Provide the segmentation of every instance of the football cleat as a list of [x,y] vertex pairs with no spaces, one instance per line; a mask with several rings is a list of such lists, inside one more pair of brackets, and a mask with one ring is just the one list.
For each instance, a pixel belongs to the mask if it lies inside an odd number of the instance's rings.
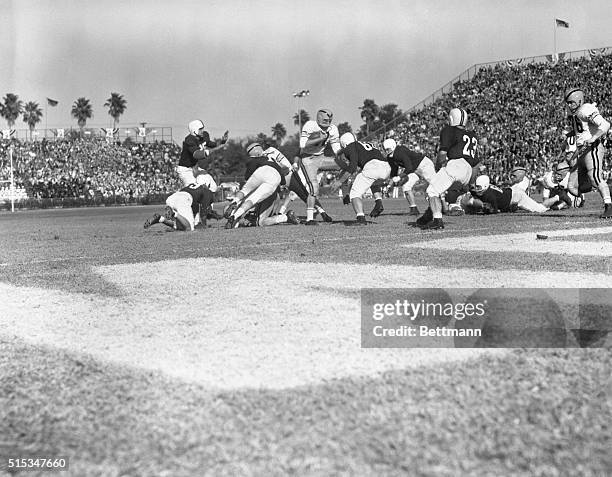
[[423,226],[433,220],[433,214],[431,210],[431,208],[428,208],[422,216],[416,220],[416,225],[419,226]]
[[229,219],[231,215],[236,209],[238,206],[237,202],[233,202],[229,204],[227,208],[224,212],[223,217],[227,219]]
[[370,213],[370,217],[375,218],[381,215],[381,214],[384,210],[384,208],[381,202],[376,202],[375,206],[374,207]]
[[300,220],[296,217],[295,213],[291,210],[288,210],[286,213],[287,218],[287,222],[294,225],[298,225],[300,224]]
[[306,220],[308,221],[304,222],[304,225],[314,225],[316,226],[320,224],[314,220]]
[[236,220],[235,217],[231,216],[227,219],[227,221],[224,227],[226,229],[230,229],[234,228],[236,224]]
[[144,228],[146,229],[152,226],[152,225],[160,222],[161,216],[160,214],[155,213],[153,216],[146,220],[144,224]]
[[367,225],[366,218],[365,220],[365,216],[361,215],[356,217],[356,225]]
[[321,216],[324,222],[328,222],[329,223],[333,222],[333,220],[331,216],[324,211],[322,213],[321,211]]
[[442,219],[438,218],[435,218],[429,222],[421,227],[422,230],[431,230],[444,229],[444,224]]
[[612,218],[612,204],[605,204],[604,212],[600,216],[600,218],[606,218],[604,219]]
[[420,215],[420,212],[417,206],[413,206],[409,208],[409,212],[408,215],[412,216],[416,216]]

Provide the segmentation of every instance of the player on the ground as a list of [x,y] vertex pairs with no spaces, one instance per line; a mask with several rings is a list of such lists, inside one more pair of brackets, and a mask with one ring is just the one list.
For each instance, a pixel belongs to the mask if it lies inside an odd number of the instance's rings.
[[314,220],[315,202],[318,197],[319,189],[318,173],[321,168],[327,165],[336,167],[334,159],[325,157],[324,152],[326,145],[329,143],[336,158],[341,148],[339,141],[339,135],[338,128],[332,123],[333,113],[326,109],[322,109],[317,112],[316,120],[310,120],[305,123],[302,129],[300,137],[300,150],[298,164],[305,180],[305,185],[309,194],[307,201],[306,216],[306,225],[316,225],[319,223]]
[[373,184],[376,180],[387,180],[390,174],[391,168],[381,151],[368,143],[358,142],[353,133],[347,132],[340,137],[340,144],[342,148],[342,153],[348,162],[338,159],[337,163],[344,172],[340,178],[336,180],[332,186],[332,191],[336,191],[348,177],[358,170],[360,170],[353,182],[348,197],[356,214],[356,223],[360,225],[367,224],[363,210],[363,206],[362,197],[365,193]]
[[[278,213],[283,214],[287,212],[290,203],[298,197],[306,204],[309,193],[304,185],[305,180],[302,172],[298,169],[294,169],[289,161],[284,154],[276,148],[268,144],[262,144],[264,155],[279,165],[285,178],[286,185],[289,192],[284,199],[280,203]],[[318,199],[315,199],[315,209],[321,216],[325,222],[332,222],[332,218],[325,211]]]
[[[525,191],[520,188],[512,187],[505,187],[501,188],[491,184],[489,176],[485,175],[481,175],[476,178],[475,185],[470,191],[472,196],[476,199],[482,202],[482,212],[487,213],[512,212],[518,208],[526,211],[538,213],[544,213],[549,209],[545,206],[535,201],[527,195]],[[476,208],[479,204],[475,201],[468,201],[467,205]]]
[[[280,185],[284,183],[283,171],[279,165],[264,155],[262,146],[258,143],[254,143],[247,146],[249,157],[246,167],[245,177],[246,182],[242,188],[234,198],[225,213],[225,216],[228,220],[224,228],[230,229],[237,227],[240,219],[253,207],[278,193]],[[283,223],[288,221],[290,217],[293,221],[293,215],[280,214],[275,217],[276,223]],[[270,214],[272,210],[270,207]]]
[[157,223],[162,223],[176,230],[185,231],[195,231],[195,215],[201,211],[204,217],[205,211],[209,210],[213,200],[213,195],[205,185],[190,184],[169,196],[166,201],[166,210],[164,215],[156,213],[144,223],[144,228],[146,229]]
[[527,193],[527,195],[530,195],[531,180],[527,173],[526,166],[518,165],[513,167],[510,173],[510,185],[511,187],[520,189]]
[[474,131],[466,129],[468,118],[467,112],[459,108],[452,108],[448,116],[449,124],[442,129],[440,136],[440,145],[437,159],[438,171],[432,178],[426,191],[429,199],[429,206],[425,213],[416,221],[416,225],[424,229],[444,229],[444,224],[442,218],[442,196],[456,180],[463,185],[468,185],[472,176],[473,169],[479,162],[477,147],[478,140]]
[[571,168],[568,188],[575,196],[580,195],[578,181],[579,169],[585,169],[592,184],[598,191],[604,203],[604,210],[599,218],[612,218],[612,201],[610,195],[610,189],[603,177],[603,164],[605,149],[602,141],[603,137],[610,129],[610,123],[602,117],[595,103],[587,103],[584,99],[584,93],[580,87],[574,87],[566,90],[564,96],[566,106],[570,114],[569,118],[572,130],[568,139],[567,160]]
[[[203,122],[200,120],[193,120],[188,124],[189,133],[183,141],[181,154],[176,171],[183,186],[195,183],[195,175],[204,173],[208,167],[198,168],[198,162],[208,158],[210,154],[210,149],[216,148],[223,145],[227,142],[229,131],[225,132],[219,144],[211,140],[209,133],[205,131]],[[205,165],[206,160],[199,163]]]
[[579,185],[580,195],[576,196],[571,193],[568,189],[568,185],[570,174],[570,167],[567,162],[561,161],[555,165],[553,169],[545,174],[540,180],[540,182],[544,188],[543,195],[544,199],[543,204],[553,210],[560,210],[570,208],[579,208],[584,206],[585,201],[584,192],[590,192],[592,189],[589,179],[585,176],[580,178]]
[[[387,159],[391,166],[391,177],[394,185],[402,188],[409,205],[409,215],[419,215],[413,190],[414,185],[421,179],[425,180],[428,185],[435,174],[435,167],[433,161],[425,155],[418,152],[414,151],[403,145],[398,145],[394,139],[390,138],[383,141],[383,147],[387,155]],[[403,174],[398,175],[398,171],[400,167],[404,168]]]

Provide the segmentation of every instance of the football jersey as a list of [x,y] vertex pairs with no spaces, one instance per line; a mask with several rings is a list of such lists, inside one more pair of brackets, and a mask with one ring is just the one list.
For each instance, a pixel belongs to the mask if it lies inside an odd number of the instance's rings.
[[291,168],[291,164],[284,154],[283,154],[277,149],[273,147],[269,147],[264,150],[264,155],[271,161],[279,165],[281,169],[285,168],[289,169],[284,173],[287,173]]
[[445,151],[449,160],[463,158],[473,167],[479,163],[478,153],[477,149],[478,143],[475,132],[455,126],[446,125],[442,130],[440,136],[440,151]]
[[211,191],[204,185],[191,184],[179,190],[182,192],[187,192],[192,196],[193,200],[191,208],[195,216],[199,211],[201,206],[205,211],[212,203],[213,199],[213,195]]
[[181,154],[178,166],[191,167],[195,166],[199,161],[193,157],[195,152],[201,149],[203,143],[206,147],[213,148],[217,146],[216,142],[210,140],[209,133],[205,131],[202,138],[191,134],[185,137],[183,142]]
[[285,185],[285,178],[283,174],[280,166],[275,162],[269,160],[266,155],[259,157],[253,157],[248,160],[246,167],[245,176],[245,180],[248,180],[257,169],[264,166],[272,167],[278,172],[281,177],[281,185]]
[[345,156],[348,160],[348,164],[343,169],[353,174],[358,168],[362,170],[366,163],[372,160],[378,160],[386,162],[386,160],[381,151],[373,146],[372,144],[355,141],[347,146],[343,151]]
[[[300,137],[300,153],[302,157],[311,156],[319,156],[323,154],[326,145],[330,144],[335,154],[341,149],[339,139],[339,132],[337,126],[332,125],[324,132],[314,120],[309,120],[303,126]],[[312,145],[306,146],[306,142],[310,139],[318,139],[324,136],[328,136],[325,142],[318,145]]]
[[497,186],[492,185],[482,193],[478,194],[473,190],[470,191],[473,196],[479,199],[483,202],[490,204],[494,210],[498,210],[502,212],[507,212],[511,211],[512,189],[508,187],[503,189],[498,188]]
[[570,122],[573,134],[569,137],[568,144],[572,144],[572,138],[575,138],[576,142],[574,144],[582,145],[585,141],[589,139],[594,135],[605,120],[598,110],[595,104],[591,103],[584,103],[579,108],[577,112],[569,117]]
[[405,146],[398,145],[391,156],[387,156],[387,160],[391,166],[391,177],[396,176],[398,172],[399,167],[403,167],[406,174],[414,173],[420,164],[424,156],[423,154],[411,150]]

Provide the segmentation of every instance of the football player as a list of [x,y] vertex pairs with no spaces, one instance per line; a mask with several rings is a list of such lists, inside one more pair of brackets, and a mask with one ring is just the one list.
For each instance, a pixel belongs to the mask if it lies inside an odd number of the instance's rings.
[[477,147],[478,141],[475,132],[466,128],[468,117],[466,110],[454,108],[449,111],[448,119],[449,124],[442,129],[440,136],[440,143],[437,161],[438,171],[431,179],[426,191],[429,201],[429,206],[425,213],[416,221],[416,225],[424,229],[444,229],[444,224],[442,218],[442,196],[456,180],[465,186],[469,184],[472,176],[473,168],[477,166],[479,162]]
[[[398,145],[394,139],[390,138],[383,141],[383,147],[387,155],[387,159],[391,167],[391,174],[392,182],[390,186],[394,185],[402,188],[409,205],[409,215],[419,215],[419,211],[417,207],[413,190],[414,185],[421,179],[425,180],[428,185],[435,174],[435,167],[432,160],[426,156],[418,152],[410,150],[407,146]],[[404,170],[400,177],[398,174],[399,167],[403,167]]]
[[[292,165],[285,155],[276,148],[268,144],[262,144],[264,155],[279,165],[285,177],[285,182],[289,191],[285,198],[280,203],[278,211],[281,214],[285,214],[290,203],[298,197],[305,203],[307,203],[308,193],[304,184],[305,181],[303,173],[298,169],[293,169]],[[315,208],[316,212],[320,213],[322,218],[326,222],[331,222],[334,220],[325,211],[318,199],[315,199]]]
[[369,188],[378,180],[388,180],[391,171],[391,167],[380,150],[376,148],[369,143],[358,142],[353,133],[347,132],[340,137],[340,144],[342,148],[342,155],[346,158],[348,163],[338,159],[337,164],[344,172],[340,178],[336,180],[332,186],[332,191],[336,191],[349,176],[360,170],[353,182],[348,197],[356,214],[356,222],[359,226],[367,224],[363,210],[363,206],[362,197]]
[[[314,219],[315,203],[319,193],[318,171],[326,165],[336,167],[335,159],[341,149],[338,128],[332,123],[333,113],[327,109],[322,109],[317,112],[316,120],[310,120],[305,123],[300,134],[300,149],[298,161],[298,166],[302,173],[308,193],[306,213],[306,225],[319,225]],[[333,152],[336,157],[333,159],[324,157],[324,151],[327,144],[331,146]]]
[[204,128],[204,123],[200,120],[193,120],[188,124],[189,133],[183,141],[181,154],[176,171],[183,186],[195,183],[195,176],[202,172],[198,166],[199,160],[205,171],[210,153],[210,148],[216,148],[225,144],[229,135],[229,130],[225,132],[219,144],[215,141],[211,141],[209,134]]
[[[485,175],[481,175],[476,178],[475,185],[470,192],[475,198],[483,203],[483,213],[513,212],[518,208],[531,212],[540,213],[546,212],[548,208],[532,199],[520,188],[507,187],[501,188],[491,184],[489,176]],[[467,205],[472,207],[478,204],[474,201],[468,201]]]
[[145,230],[157,223],[161,223],[170,227],[176,230],[185,231],[195,231],[195,215],[202,210],[202,215],[210,208],[213,200],[213,195],[205,185],[191,184],[170,195],[166,201],[166,211],[164,215],[156,213],[144,223]]
[[[271,160],[264,154],[263,147],[258,143],[253,143],[246,146],[249,157],[246,167],[245,177],[246,182],[242,188],[235,196],[225,212],[224,216],[228,219],[225,228],[229,229],[237,227],[241,218],[252,208],[270,197],[276,198],[280,186],[286,182],[283,174],[283,170],[276,162]],[[274,223],[283,223],[289,220],[287,214],[280,214],[273,217]],[[269,206],[264,210],[268,212],[267,219],[272,211],[274,198]]]
[[584,169],[588,175],[590,182],[598,191],[604,203],[604,210],[599,218],[612,218],[612,202],[609,188],[603,177],[602,169],[605,150],[602,140],[610,128],[610,123],[602,117],[595,103],[586,103],[584,97],[584,92],[578,86],[565,90],[564,99],[569,115],[569,120],[572,128],[568,141],[568,146],[566,150],[567,160],[571,169],[568,185],[569,191],[576,196],[580,195],[579,188],[579,169]]
[[527,171],[525,166],[518,165],[513,168],[510,173],[510,185],[511,187],[520,189],[527,193],[527,195],[530,195],[531,179],[527,175]]
[[560,210],[568,208],[578,208],[584,206],[585,198],[583,192],[588,192],[592,189],[587,176],[580,180],[580,195],[576,196],[571,193],[567,187],[570,175],[570,168],[567,162],[563,161],[556,164],[553,169],[545,174],[540,181],[546,193],[542,195],[545,197],[543,204],[553,210]]

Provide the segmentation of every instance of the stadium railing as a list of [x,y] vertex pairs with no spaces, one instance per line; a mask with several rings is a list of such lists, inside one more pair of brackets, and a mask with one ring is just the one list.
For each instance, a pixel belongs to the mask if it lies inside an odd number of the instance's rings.
[[590,58],[610,54],[612,53],[612,47],[605,47],[601,48],[578,50],[558,53],[556,57],[551,54],[505,60],[476,64],[468,68],[459,75],[448,82],[433,93],[415,105],[406,110],[403,115],[396,117],[377,129],[370,132],[364,139],[369,141],[375,138],[386,137],[387,131],[393,130],[399,124],[405,121],[405,115],[418,111],[431,104],[453,90],[454,85],[463,81],[468,81],[474,77],[478,72],[482,68],[499,66],[512,67],[520,66],[532,63],[545,63],[543,62],[555,63],[561,61],[583,58]]

